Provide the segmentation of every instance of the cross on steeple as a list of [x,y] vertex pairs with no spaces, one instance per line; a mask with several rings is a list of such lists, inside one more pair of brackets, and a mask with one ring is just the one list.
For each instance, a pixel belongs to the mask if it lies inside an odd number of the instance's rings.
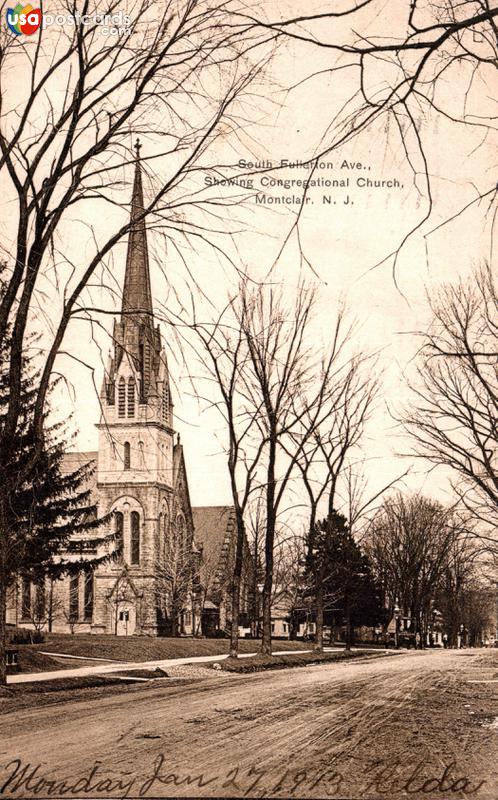
[[136,159],[139,160],[140,156],[140,152],[142,145],[139,139],[137,138],[134,148],[136,152]]

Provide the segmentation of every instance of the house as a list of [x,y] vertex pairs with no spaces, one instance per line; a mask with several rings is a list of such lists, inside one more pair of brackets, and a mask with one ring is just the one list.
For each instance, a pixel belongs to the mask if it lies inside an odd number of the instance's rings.
[[[292,627],[291,620],[294,607],[294,599],[291,593],[285,588],[279,585],[273,587],[271,606],[271,634],[273,638],[290,639]],[[258,629],[259,634],[261,635],[263,625],[262,608],[262,591],[263,587],[260,583],[259,588],[259,597],[258,606],[259,610]]]

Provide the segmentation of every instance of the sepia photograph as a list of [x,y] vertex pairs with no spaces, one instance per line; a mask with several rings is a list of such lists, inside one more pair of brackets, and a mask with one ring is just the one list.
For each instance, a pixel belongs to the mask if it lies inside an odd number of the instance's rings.
[[231,798],[318,800],[498,800],[498,0],[31,0],[5,0],[0,15],[0,798],[46,799]]

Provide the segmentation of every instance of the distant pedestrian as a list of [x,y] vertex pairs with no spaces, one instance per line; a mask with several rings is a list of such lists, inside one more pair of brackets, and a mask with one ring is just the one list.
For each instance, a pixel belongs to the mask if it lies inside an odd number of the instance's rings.
[[417,631],[415,635],[415,645],[416,649],[420,649],[421,643],[421,636],[419,631]]
[[443,641],[443,645],[445,649],[448,647],[448,637],[447,633],[444,633],[442,637]]

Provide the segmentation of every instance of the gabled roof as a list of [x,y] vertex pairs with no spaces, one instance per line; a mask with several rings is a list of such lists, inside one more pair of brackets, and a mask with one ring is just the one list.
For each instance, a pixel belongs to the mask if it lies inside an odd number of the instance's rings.
[[204,506],[192,508],[195,533],[194,537],[197,545],[202,545],[204,558],[209,561],[218,554],[220,554],[223,546],[227,538],[227,534],[230,534],[234,528],[235,522],[235,514],[233,506]]
[[183,447],[180,443],[178,434],[178,440],[173,449],[173,487],[176,492],[178,492],[181,479],[183,478],[184,498],[186,500],[188,513],[192,516],[192,510],[187,473],[184,454]]
[[[93,451],[72,451],[64,453],[61,464],[61,471],[62,475],[69,475],[75,472],[82,467],[88,465],[96,467],[97,456],[97,452]],[[97,480],[95,468],[93,471],[81,485],[79,490],[89,490],[93,493],[96,488]]]
[[61,467],[61,472],[65,475],[69,474],[92,461],[96,462],[98,454],[96,451],[69,451],[63,455]]
[[116,578],[112,587],[108,590],[107,595],[110,599],[118,590],[122,590],[127,585],[128,585],[135,597],[141,597],[144,593],[138,589],[129,574],[126,566],[124,566],[121,572]]

